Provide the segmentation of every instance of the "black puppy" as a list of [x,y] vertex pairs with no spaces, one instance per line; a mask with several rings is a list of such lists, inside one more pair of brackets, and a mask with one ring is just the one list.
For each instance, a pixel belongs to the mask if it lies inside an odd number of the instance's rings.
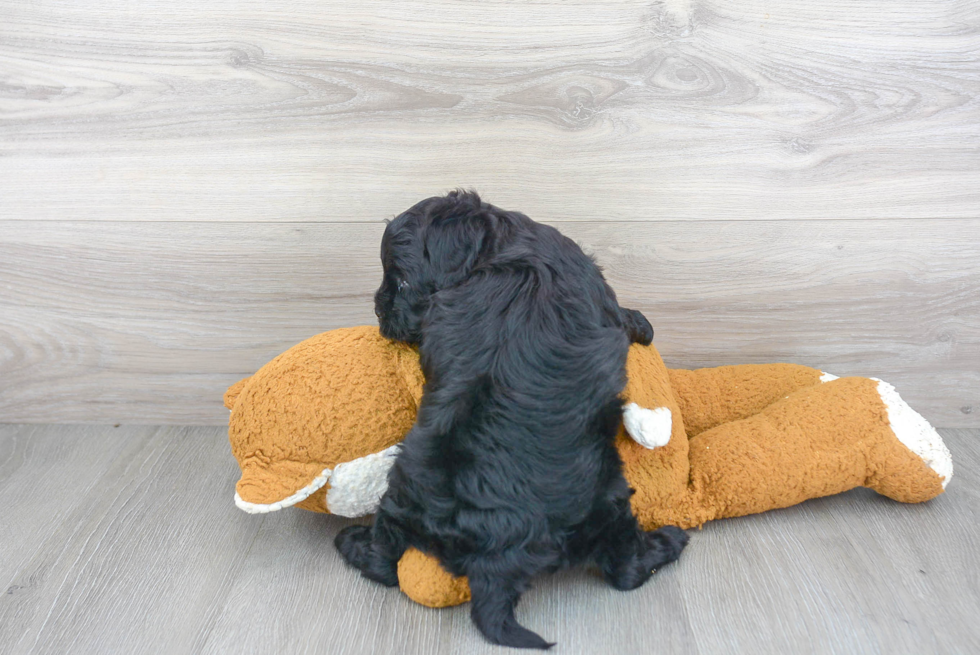
[[371,527],[353,526],[341,532],[334,543],[346,560],[369,578],[391,586],[398,584],[396,564],[409,545],[436,556],[451,574],[468,577],[472,595],[471,618],[489,641],[513,647],[547,648],[552,645],[518,624],[514,616],[515,603],[535,574],[590,560],[598,564],[610,585],[625,591],[642,585],[655,569],[678,558],[688,536],[672,525],[647,533],[640,529],[628,503],[631,496],[613,440],[620,424],[627,352],[630,340],[650,344],[654,332],[642,313],[621,308],[594,261],[555,229],[485,203],[474,193],[455,192],[420,202],[387,225],[380,250],[385,276],[374,301],[384,337],[418,344],[426,384],[416,420],[389,474],[389,484]]

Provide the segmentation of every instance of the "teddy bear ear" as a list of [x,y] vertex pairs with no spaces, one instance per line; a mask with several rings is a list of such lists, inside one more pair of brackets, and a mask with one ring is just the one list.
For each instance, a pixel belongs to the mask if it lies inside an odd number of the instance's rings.
[[228,388],[223,397],[224,406],[229,410],[233,409],[236,401],[250,379],[251,381],[251,376],[240,380]]
[[672,430],[672,415],[670,409],[666,407],[659,407],[651,410],[640,406],[636,403],[629,403],[624,409],[623,416],[624,426],[628,434],[638,443],[648,449],[652,449],[668,445]]

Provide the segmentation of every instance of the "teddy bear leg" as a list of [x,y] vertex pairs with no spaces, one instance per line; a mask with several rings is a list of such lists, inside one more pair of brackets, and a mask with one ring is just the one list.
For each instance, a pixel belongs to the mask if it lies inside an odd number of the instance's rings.
[[[740,516],[795,504],[811,498],[838,493],[864,485],[900,502],[921,502],[942,493],[942,477],[924,458],[901,442],[889,417],[890,411],[879,390],[878,381],[862,378],[842,378],[801,390],[746,419],[724,424],[699,434],[690,441],[691,483],[707,514],[714,518]],[[933,443],[935,452],[942,450]]]
[[791,364],[767,364],[726,366],[693,370],[668,369],[670,383],[683,418],[687,436],[691,438],[711,428],[754,415],[775,402],[801,389],[819,384],[828,378],[819,370],[804,366]]

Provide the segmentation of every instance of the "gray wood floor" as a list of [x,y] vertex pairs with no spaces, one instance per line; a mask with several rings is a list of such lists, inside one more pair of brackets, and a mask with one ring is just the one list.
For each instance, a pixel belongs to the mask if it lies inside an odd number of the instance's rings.
[[[340,562],[330,540],[349,521],[296,510],[259,517],[242,514],[230,501],[237,472],[222,428],[0,425],[0,593],[0,652],[9,653],[462,653],[501,652],[484,644],[462,608],[431,610],[411,603],[402,594],[362,580]],[[980,486],[980,430],[942,430],[956,461],[956,476],[946,494],[922,506],[899,505],[863,489],[756,516],[713,523],[696,532],[681,562],[660,572],[650,584],[629,594],[612,591],[590,570],[575,570],[541,580],[523,599],[518,618],[557,644],[559,653],[909,653],[980,653]]]

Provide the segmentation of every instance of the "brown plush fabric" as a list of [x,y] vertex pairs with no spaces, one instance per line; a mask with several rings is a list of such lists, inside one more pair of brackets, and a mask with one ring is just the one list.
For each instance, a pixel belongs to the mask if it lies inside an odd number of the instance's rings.
[[[689,528],[717,518],[738,516],[793,504],[864,485],[901,502],[922,502],[943,492],[940,477],[895,437],[875,380],[848,377],[821,384],[819,370],[788,364],[733,366],[692,371],[667,370],[655,348],[633,345],[628,356],[626,401],[647,409],[668,408],[671,414],[671,440],[664,446],[648,450],[620,429],[616,443],[624,464],[624,474],[635,491],[632,507],[645,530],[669,524]],[[326,469],[382,450],[400,441],[412,426],[424,383],[415,349],[383,339],[374,326],[327,332],[300,343],[227,391],[224,401],[232,410],[228,437],[243,473],[236,490],[245,501],[266,504],[281,501],[306,486]],[[413,549],[399,562],[400,587],[413,599],[432,608],[458,604],[470,598],[466,580],[453,578],[433,559]],[[327,485],[296,506],[326,512]]]

